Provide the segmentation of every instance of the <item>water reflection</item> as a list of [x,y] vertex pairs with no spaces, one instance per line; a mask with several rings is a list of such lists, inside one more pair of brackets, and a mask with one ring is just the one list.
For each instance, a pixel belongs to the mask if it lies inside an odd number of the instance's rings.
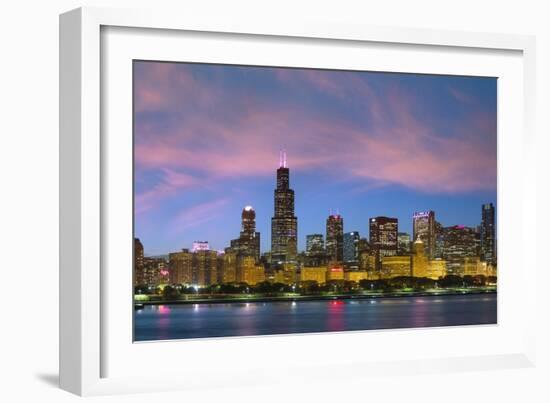
[[496,294],[485,296],[469,295],[427,297],[362,299],[352,300],[267,302],[254,303],[192,304],[148,306],[135,312],[135,332],[136,340],[152,340],[249,335],[276,334],[375,329],[496,323]]
[[332,331],[340,331],[345,329],[344,320],[345,302],[341,300],[335,300],[328,303],[328,313],[327,330]]

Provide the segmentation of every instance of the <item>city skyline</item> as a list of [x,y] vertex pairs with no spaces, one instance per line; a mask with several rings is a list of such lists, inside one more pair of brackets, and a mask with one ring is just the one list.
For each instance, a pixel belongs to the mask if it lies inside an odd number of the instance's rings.
[[[454,228],[470,228],[479,233],[483,246],[484,230],[489,216],[489,225],[495,226],[495,231],[488,229],[495,237],[491,239],[489,247],[493,250],[496,241],[496,224],[494,214],[494,203],[482,203],[478,224],[469,226],[460,224],[445,225],[436,219],[436,212],[432,210],[421,212],[414,212],[411,216],[411,232],[403,231],[397,217],[384,216],[368,217],[368,230],[364,233],[360,231],[348,231],[344,225],[344,216],[338,211],[330,211],[325,220],[326,224],[324,233],[304,234],[304,249],[297,248],[296,252],[291,253],[289,260],[294,261],[298,253],[307,252],[309,238],[321,235],[326,246],[327,256],[332,256],[335,261],[346,262],[344,255],[338,256],[336,250],[340,249],[340,253],[345,253],[346,236],[354,235],[357,241],[365,239],[375,247],[379,235],[375,235],[373,242],[373,233],[378,234],[378,229],[374,230],[380,218],[385,226],[387,222],[395,224],[396,228],[391,227],[396,236],[394,248],[399,249],[398,235],[407,235],[411,245],[417,241],[422,240],[430,258],[434,258],[434,253],[430,251],[430,241],[435,249],[435,238],[431,241],[421,234],[416,226],[419,219],[431,217],[432,222],[429,232],[435,237],[436,224],[445,229]],[[194,240],[192,247],[185,245],[177,251],[191,249],[193,252],[198,249],[222,252],[228,248],[246,251],[250,248],[257,250],[255,257],[259,260],[259,255],[270,251],[276,260],[288,260],[284,257],[285,251],[279,258],[277,250],[286,251],[288,246],[286,242],[272,241],[270,250],[258,250],[261,233],[257,229],[257,216],[254,207],[250,205],[245,205],[242,210],[240,216],[241,224],[239,236],[226,242],[223,248],[212,248],[208,240]],[[294,216],[294,191],[290,186],[290,169],[287,164],[286,151],[280,151],[279,166],[276,172],[276,184],[274,194],[274,215],[271,220],[271,232],[276,231],[282,232],[279,237],[287,238],[284,234],[290,230],[290,234],[297,234],[298,217]],[[278,230],[277,218],[286,219],[290,218],[292,224],[283,224],[282,228]],[[489,254],[489,261],[497,257],[490,252],[481,252]],[[287,201],[287,194],[290,190],[292,196]],[[145,256],[160,256],[164,254],[153,255],[145,253]],[[284,216],[287,210],[290,216]],[[492,216],[486,212],[492,210]],[[254,247],[254,238],[258,243]],[[296,238],[295,244],[300,244]],[[337,233],[341,237],[338,241]]]
[[480,225],[480,206],[487,203],[496,204],[496,79],[483,78],[311,70],[146,62],[134,62],[135,144],[135,234],[144,243],[147,255],[159,255],[190,247],[195,240],[208,240],[212,249],[222,250],[239,234],[242,208],[250,204],[256,212],[256,229],[261,235],[261,253],[271,250],[271,221],[273,214],[274,176],[281,148],[288,152],[287,166],[291,168],[291,186],[295,191],[295,215],[298,219],[298,251],[305,250],[306,234],[325,233],[326,218],[331,210],[344,216],[344,232],[358,231],[361,237],[369,237],[369,217],[385,216],[398,218],[400,232],[412,233],[413,212],[433,210],[442,226],[463,225],[474,227]]

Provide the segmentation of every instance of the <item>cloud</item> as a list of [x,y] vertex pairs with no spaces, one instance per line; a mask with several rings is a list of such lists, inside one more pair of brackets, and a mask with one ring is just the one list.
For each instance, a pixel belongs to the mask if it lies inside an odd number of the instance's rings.
[[[296,172],[316,171],[320,175],[344,178],[361,183],[397,185],[428,193],[461,193],[496,188],[496,120],[491,112],[479,110],[459,122],[446,121],[437,116],[427,116],[416,113],[416,105],[422,102],[421,94],[412,94],[396,84],[376,89],[368,80],[350,72],[280,69],[252,70],[247,79],[253,80],[256,74],[262,74],[257,87],[230,85],[232,77],[220,66],[203,69],[204,75],[197,74],[197,66],[153,63],[150,68],[145,64],[136,83],[136,131],[135,162],[140,172],[160,172],[160,180],[150,182],[149,188],[136,197],[142,211],[152,208],[182,189],[199,183],[215,185],[229,178],[271,176],[277,166],[279,149],[287,149],[289,166]],[[203,215],[194,212],[185,214],[186,225],[205,219]],[[451,96],[464,101],[468,99],[466,95],[451,88]],[[300,97],[305,92],[315,94],[308,105]],[[262,82],[269,82],[273,87],[262,87]],[[234,73],[245,74],[242,68]]]
[[449,90],[450,94],[459,102],[466,104],[473,104],[477,103],[477,102],[476,98],[456,88],[450,86]]
[[176,233],[180,233],[185,230],[195,227],[215,219],[221,215],[223,207],[228,204],[229,200],[228,198],[215,199],[215,200],[199,204],[183,209],[178,213],[176,214],[172,223],[171,227]]
[[135,201],[135,210],[136,214],[141,214],[148,211],[157,206],[164,200],[169,197],[176,195],[180,190],[194,186],[204,183],[193,176],[166,168],[161,169],[162,175],[160,181],[143,191],[136,194]]

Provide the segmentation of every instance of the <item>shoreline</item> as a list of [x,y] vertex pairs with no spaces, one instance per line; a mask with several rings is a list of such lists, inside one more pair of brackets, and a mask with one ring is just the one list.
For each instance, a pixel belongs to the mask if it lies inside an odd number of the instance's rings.
[[201,298],[181,300],[134,301],[134,307],[138,309],[148,305],[183,305],[206,304],[226,304],[274,302],[296,302],[342,300],[359,300],[385,298],[433,297],[450,296],[478,295],[487,294],[497,294],[497,289],[474,289],[476,290],[466,291],[462,290],[458,291],[447,290],[442,292],[425,291],[406,293],[398,293],[356,294],[315,295],[296,295],[274,296],[244,297],[240,298],[232,297],[221,298],[217,297],[209,298]]

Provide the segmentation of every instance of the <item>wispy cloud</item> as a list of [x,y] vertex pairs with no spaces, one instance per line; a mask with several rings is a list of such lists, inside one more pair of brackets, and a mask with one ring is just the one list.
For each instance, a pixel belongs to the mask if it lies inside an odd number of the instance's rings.
[[168,168],[159,168],[162,173],[161,179],[152,186],[143,191],[136,194],[135,201],[135,210],[136,214],[142,214],[155,207],[161,202],[167,198],[175,195],[183,189],[189,188],[204,183],[192,176],[184,173],[178,172]]
[[[278,82],[290,95],[297,86],[303,91],[316,91],[325,97],[314,105],[297,102],[289,96],[268,95],[260,95],[262,88],[228,88],[222,70],[213,69],[210,75],[197,76],[189,65],[159,64],[141,66],[143,70],[136,83],[137,115],[135,158],[139,170],[162,172],[161,179],[137,197],[144,210],[183,187],[196,185],[195,173],[208,183],[216,183],[231,177],[254,177],[272,175],[281,148],[287,148],[290,166],[296,171],[315,170],[324,175],[336,175],[370,183],[397,185],[423,192],[436,193],[457,193],[494,188],[496,184],[496,153],[494,149],[495,127],[490,125],[494,119],[489,112],[480,112],[461,122],[462,136],[453,125],[415,113],[420,94],[413,94],[397,85],[388,86],[382,94],[365,79],[351,72],[280,69],[265,70],[262,77]],[[469,102],[471,97],[451,87],[450,94],[460,102]],[[326,105],[331,98],[337,100],[344,113],[334,112]]]
[[450,94],[458,101],[465,104],[473,104],[477,103],[477,102],[476,98],[461,90],[450,86],[449,90]]
[[195,227],[213,220],[219,217],[222,213],[222,208],[229,203],[229,198],[222,198],[211,201],[195,205],[191,207],[183,209],[175,215],[171,228],[176,233],[180,233],[188,229]]

